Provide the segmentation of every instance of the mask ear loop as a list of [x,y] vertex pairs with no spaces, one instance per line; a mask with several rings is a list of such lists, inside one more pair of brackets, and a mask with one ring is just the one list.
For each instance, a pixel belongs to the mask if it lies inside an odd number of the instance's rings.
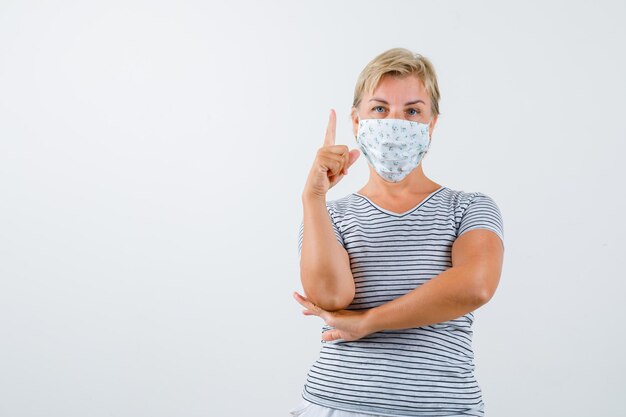
[[355,137],[355,141],[358,145],[358,129],[360,126],[360,120],[361,122],[360,116],[357,108],[356,112],[357,118],[357,135]]
[[424,157],[427,155],[430,149],[432,141],[432,138],[430,134],[430,123],[431,123],[433,119],[431,116],[431,120],[428,123],[429,128],[428,131],[428,136],[429,140],[428,147],[424,153]]

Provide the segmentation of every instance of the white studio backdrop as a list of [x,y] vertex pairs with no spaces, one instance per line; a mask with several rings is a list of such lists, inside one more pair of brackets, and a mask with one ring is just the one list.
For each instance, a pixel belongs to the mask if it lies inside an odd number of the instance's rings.
[[[221,2],[191,1],[22,2],[2,0],[0,12],[0,417],[199,416],[284,416],[299,401],[306,374],[320,349],[321,318],[304,316],[290,293],[301,290],[297,261],[297,233],[302,214],[300,196],[310,165],[323,139],[330,107],[338,113],[337,142],[355,148],[348,117],[356,78],[367,62],[388,48],[405,47],[432,59],[439,76],[441,112],[423,168],[429,178],[456,190],[488,192],[502,209],[506,244],[504,270],[495,298],[477,311],[474,327],[475,372],[482,389],[487,416],[623,416],[626,287],[621,262],[624,251],[624,178],[626,70],[626,5],[620,1],[534,1],[530,2],[466,1]],[[346,178],[328,193],[329,200],[359,189],[367,181],[368,167],[362,155]]]

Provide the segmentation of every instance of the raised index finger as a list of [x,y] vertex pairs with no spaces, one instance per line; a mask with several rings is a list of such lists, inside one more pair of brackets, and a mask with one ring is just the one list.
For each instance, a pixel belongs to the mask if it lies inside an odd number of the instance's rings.
[[331,109],[329,117],[329,120],[324,141],[324,146],[330,146],[335,144],[336,124],[336,115],[334,109]]

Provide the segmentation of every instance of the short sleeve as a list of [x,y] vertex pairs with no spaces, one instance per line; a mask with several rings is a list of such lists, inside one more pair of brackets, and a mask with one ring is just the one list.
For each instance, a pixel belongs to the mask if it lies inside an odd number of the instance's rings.
[[502,213],[494,200],[489,196],[483,193],[476,192],[471,194],[471,197],[468,202],[462,203],[461,208],[462,211],[457,231],[457,237],[470,230],[479,229],[486,229],[495,232],[500,238],[504,245],[504,234]]
[[[344,247],[344,242],[342,236],[338,227],[336,223],[336,216],[334,211],[332,207],[327,204],[327,208],[333,229],[337,241]],[[298,256],[300,259],[301,255],[303,237],[304,223],[302,219],[299,226],[298,237]]]

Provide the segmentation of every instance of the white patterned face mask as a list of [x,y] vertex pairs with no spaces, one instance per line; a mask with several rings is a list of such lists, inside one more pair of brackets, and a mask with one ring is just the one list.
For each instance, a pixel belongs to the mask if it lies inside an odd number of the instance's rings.
[[417,167],[427,152],[430,144],[429,129],[429,124],[401,119],[359,119],[359,124],[357,136],[357,143],[369,163],[382,178],[390,182],[398,182],[404,179],[411,171]]

